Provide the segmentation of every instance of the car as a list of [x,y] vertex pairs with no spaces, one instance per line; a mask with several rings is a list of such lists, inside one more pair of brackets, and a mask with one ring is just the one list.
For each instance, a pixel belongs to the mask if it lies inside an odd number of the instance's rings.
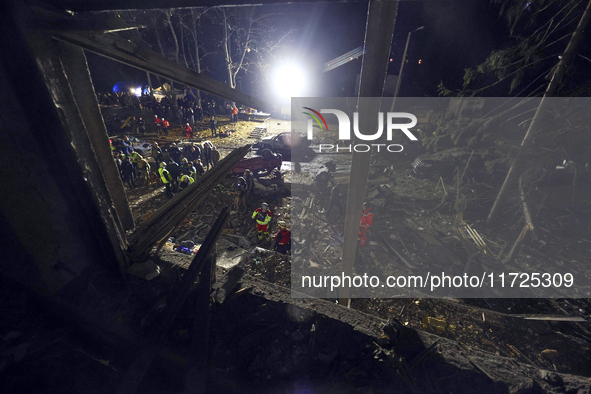
[[147,157],[151,156],[152,146],[152,144],[147,142],[148,141],[141,141],[136,138],[132,138],[134,139],[130,139],[132,149],[137,152],[141,154],[143,157]]
[[259,142],[253,145],[253,149],[255,149],[258,155],[262,156],[264,158],[270,158],[273,153],[278,153],[282,155],[286,155],[291,156],[292,150],[304,150],[308,148],[311,142],[302,134],[290,132],[284,132],[274,136],[265,137]]
[[283,161],[281,154],[271,154],[271,157],[265,158],[259,156],[250,158],[246,158],[241,161],[235,165],[231,172],[231,175],[242,175],[247,168],[252,172],[255,177],[265,176],[271,173],[275,169],[280,169]]

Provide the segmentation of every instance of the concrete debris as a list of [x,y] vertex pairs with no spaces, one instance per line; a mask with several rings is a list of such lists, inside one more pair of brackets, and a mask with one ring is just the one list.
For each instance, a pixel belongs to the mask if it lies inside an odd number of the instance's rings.
[[251,242],[247,240],[244,236],[241,235],[225,234],[225,237],[232,242],[233,242],[243,249],[249,249],[251,246]]
[[156,277],[160,274],[160,267],[153,262],[151,259],[143,263],[136,263],[129,267],[126,271],[129,274],[137,277],[143,279],[150,281]]
[[562,386],[564,385],[564,381],[562,377],[558,374],[553,372],[542,370],[540,372],[540,378],[551,385],[557,387]]

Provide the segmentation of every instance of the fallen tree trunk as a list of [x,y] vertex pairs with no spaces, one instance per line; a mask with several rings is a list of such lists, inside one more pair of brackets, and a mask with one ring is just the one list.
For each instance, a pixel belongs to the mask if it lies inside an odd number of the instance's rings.
[[155,212],[133,232],[129,239],[130,261],[135,262],[142,262],[148,259],[151,250],[154,245],[176,227],[208,196],[211,191],[249,151],[250,146],[244,146],[233,151],[215,166],[212,170],[208,171],[190,186]]

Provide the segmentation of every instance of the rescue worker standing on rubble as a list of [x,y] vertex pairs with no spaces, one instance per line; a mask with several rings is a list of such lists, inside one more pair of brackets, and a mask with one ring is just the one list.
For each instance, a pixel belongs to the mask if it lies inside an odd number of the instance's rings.
[[137,177],[138,171],[138,161],[143,158],[137,151],[133,151],[130,156],[130,160],[133,166],[134,170],[134,173]]
[[278,224],[279,230],[275,237],[275,241],[274,250],[277,252],[285,255],[289,251],[291,247],[291,234],[289,229],[287,229],[286,221],[279,221]]
[[260,207],[255,210],[252,215],[252,219],[256,221],[257,225],[258,239],[259,241],[263,239],[263,234],[266,240],[266,241],[270,241],[269,228],[269,224],[271,220],[272,214],[268,208],[268,204],[263,202]]
[[215,136],[217,133],[216,126],[217,128],[217,122],[213,116],[212,116],[210,121],[209,124],[210,128],[212,132],[212,136]]
[[371,213],[371,203],[367,200],[363,205],[363,214],[361,218],[360,228],[359,229],[358,238],[360,241],[360,246],[365,246],[367,235],[368,230],[372,224],[373,220],[373,213]]
[[162,126],[162,130],[165,136],[169,136],[168,135],[170,124],[168,121],[163,118],[162,117],[162,122],[161,120]]
[[216,147],[214,145],[212,148],[211,156],[212,166],[214,166],[219,162],[220,158],[220,154]]
[[326,211],[326,215],[329,215],[330,212],[333,207],[337,208],[340,216],[344,215],[343,214],[343,207],[340,200],[341,192],[340,184],[338,183],[331,189],[331,193],[328,207]]
[[172,178],[172,180],[171,184],[173,192],[177,192],[178,190],[178,184],[180,176],[182,175],[180,166],[171,158],[169,159],[169,163],[170,164],[166,165],[166,169],[170,174]]
[[157,142],[154,142],[152,147],[152,151],[151,154],[157,164],[163,161],[163,153]]
[[246,184],[247,193],[246,194],[246,198],[249,199],[253,196],[254,196],[254,188],[255,190],[254,178],[252,172],[248,169],[246,169],[244,173],[244,177]]
[[131,163],[130,158],[128,155],[123,162],[121,167],[121,171],[122,177],[124,182],[128,183],[129,187],[133,190],[136,186],[134,180],[135,177],[133,164]]
[[186,138],[188,139],[192,138],[192,136],[193,132],[191,127],[189,123],[186,123],[185,127],[184,128]]
[[163,162],[161,162],[158,171],[162,181],[166,188],[166,193],[167,197],[172,198],[173,196],[171,188],[172,177],[170,173],[166,170],[166,164]]

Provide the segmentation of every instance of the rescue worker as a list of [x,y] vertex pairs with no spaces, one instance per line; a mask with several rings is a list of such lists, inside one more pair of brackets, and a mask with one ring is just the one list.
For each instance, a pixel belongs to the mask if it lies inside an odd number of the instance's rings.
[[187,175],[183,175],[179,184],[179,186],[180,190],[184,190],[187,187],[194,182],[194,179],[191,177]]
[[146,159],[140,156],[140,157],[137,163],[138,176],[139,184],[142,185],[147,185],[149,181],[150,164],[149,163]]
[[247,186],[246,181],[243,177],[239,177],[236,185],[235,186],[236,191],[235,192],[236,196],[234,202],[234,209],[238,211],[242,208],[247,209],[246,204],[247,190]]
[[182,153],[180,149],[177,147],[176,143],[172,143],[171,146],[171,148],[169,150],[170,157],[177,163],[179,163],[181,158]]
[[144,121],[142,117],[139,117],[138,122],[138,132],[141,134],[145,134],[146,130],[145,122]]
[[372,224],[373,220],[373,213],[371,213],[371,203],[367,200],[363,205],[363,214],[361,218],[360,228],[359,229],[358,238],[360,241],[360,246],[365,246],[367,235],[368,230]]
[[185,155],[190,162],[194,162],[195,160],[200,159],[201,153],[201,152],[198,146],[194,145],[193,145]]
[[254,196],[254,191],[255,187],[254,182],[254,178],[251,171],[247,168],[244,173],[244,177],[246,184],[247,193],[246,194],[246,198],[248,199]]
[[133,190],[136,186],[134,180],[134,168],[131,162],[130,163],[130,158],[128,155],[123,162],[121,167],[121,171],[122,177],[124,182],[128,183],[129,187]]
[[165,136],[168,136],[168,132],[170,125],[170,123],[168,121],[163,118],[162,119],[162,129]]
[[212,136],[215,136],[217,134],[216,125],[217,127],[217,122],[213,116],[212,116],[210,121],[209,124],[210,128],[212,132]]
[[159,116],[155,114],[154,117],[154,124],[156,128],[157,134],[158,136],[162,134],[162,120],[157,117]]
[[232,110],[232,119],[233,123],[237,123],[238,117],[238,109],[235,107],[233,107]]
[[178,182],[181,175],[181,169],[179,165],[171,158],[170,158],[168,162],[168,165],[166,165],[166,169],[170,174],[172,178],[171,187],[172,185],[172,191],[177,193],[178,189]]
[[181,171],[184,174],[189,176],[190,170],[189,162],[187,158],[182,158],[180,165]]
[[331,193],[328,207],[326,211],[326,215],[329,215],[332,208],[334,207],[338,208],[339,215],[343,216],[343,207],[340,200],[341,192],[339,183],[338,183],[331,189]]
[[268,204],[263,202],[260,207],[255,210],[252,215],[252,219],[256,221],[257,224],[258,240],[262,240],[264,236],[267,241],[270,241],[269,228],[269,223],[271,219],[272,215],[271,211],[268,208]]
[[278,224],[279,230],[275,237],[275,241],[274,250],[277,252],[285,255],[289,251],[291,247],[291,235],[290,231],[287,227],[285,221],[279,221]]
[[138,172],[138,163],[139,159],[143,159],[143,158],[137,151],[133,151],[130,156],[130,160],[134,168],[135,173],[137,174]]
[[184,128],[185,134],[187,139],[192,138],[192,136],[193,132],[191,127],[189,123],[186,123],[185,127]]
[[193,161],[195,170],[197,176],[199,176],[203,175],[205,171],[204,170],[201,161],[198,159],[197,159]]
[[172,198],[173,196],[171,188],[172,177],[170,173],[166,170],[166,164],[163,162],[161,162],[158,171],[162,181],[166,188],[166,193],[167,197]]
[[207,168],[209,170],[211,163],[211,154],[212,150],[211,147],[211,143],[205,141],[202,145],[202,151],[204,159],[204,164]]
[[211,158],[212,166],[214,166],[219,162],[220,158],[220,154],[216,147],[214,145],[212,148],[211,154]]
[[151,154],[157,164],[158,163],[163,162],[163,154],[162,150],[159,146],[157,142],[154,142],[152,147],[152,151]]

